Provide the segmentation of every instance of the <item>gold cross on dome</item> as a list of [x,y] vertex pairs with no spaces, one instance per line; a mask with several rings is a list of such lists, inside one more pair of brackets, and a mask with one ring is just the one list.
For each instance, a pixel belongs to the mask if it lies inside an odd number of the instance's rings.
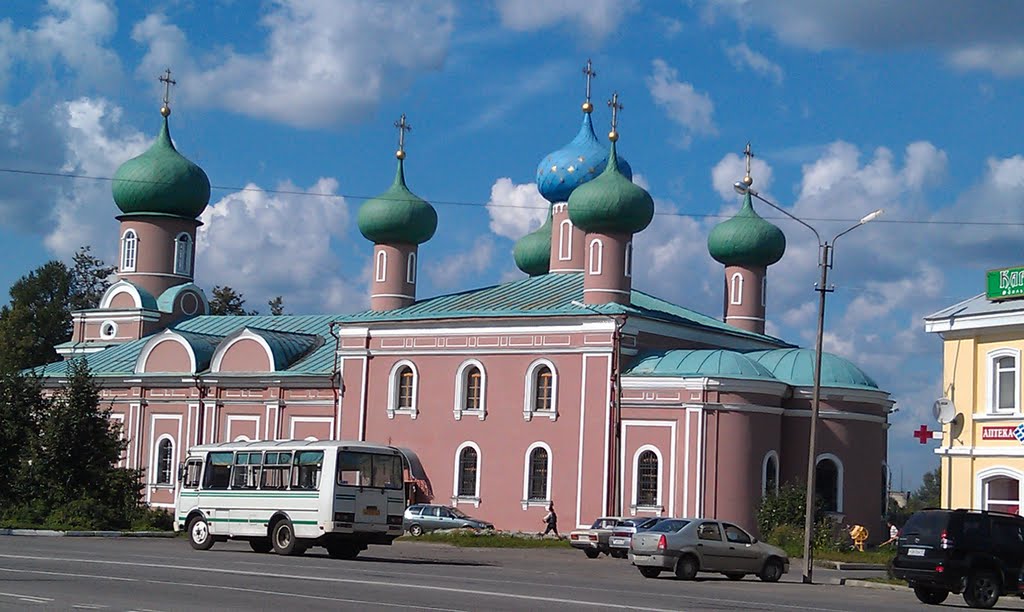
[[159,77],[159,81],[165,84],[165,90],[163,98],[163,106],[169,113],[169,94],[171,85],[176,85],[176,81],[171,79],[171,70],[167,68],[164,74]]
[[591,101],[591,83],[593,78],[597,76],[597,72],[593,70],[591,60],[588,58],[586,65],[583,69],[583,73],[586,77],[586,93],[585,100],[583,107],[584,112],[591,112],[593,108]]
[[753,182],[750,175],[752,160],[755,156],[752,150],[750,142],[748,142],[743,152],[745,159],[745,172],[744,183],[749,186]]
[[617,129],[618,112],[624,108],[622,104],[618,102],[618,93],[614,91],[612,99],[607,102],[608,106],[612,109],[611,126],[611,131],[608,137],[613,141],[618,139]]
[[405,155],[404,148],[404,137],[406,132],[411,131],[412,127],[406,120],[406,115],[404,112],[398,121],[393,124],[399,131],[399,147],[396,156],[400,159],[404,159]]

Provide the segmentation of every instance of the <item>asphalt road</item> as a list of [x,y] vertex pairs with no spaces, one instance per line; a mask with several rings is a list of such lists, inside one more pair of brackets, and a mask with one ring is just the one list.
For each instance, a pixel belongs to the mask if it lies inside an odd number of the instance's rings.
[[[0,610],[333,610],[600,610],[812,610],[823,611],[922,610],[913,593],[822,584],[802,585],[799,565],[778,584],[765,584],[751,577],[736,583],[713,574],[689,583],[670,578],[644,579],[627,561],[605,557],[589,561],[579,551],[532,549],[521,550],[459,549],[433,544],[400,542],[391,547],[372,547],[353,561],[331,560],[316,547],[300,558],[253,553],[245,543],[223,543],[206,552],[196,552],[182,539],[0,537]],[[1019,600],[1002,599],[999,608],[1023,609]],[[827,581],[837,573],[816,568],[815,580]],[[946,605],[963,607],[962,598],[951,596]]]

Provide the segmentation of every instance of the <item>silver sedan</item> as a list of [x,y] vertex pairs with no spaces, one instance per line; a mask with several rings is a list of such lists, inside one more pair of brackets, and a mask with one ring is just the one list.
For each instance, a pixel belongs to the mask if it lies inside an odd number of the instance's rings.
[[782,549],[758,540],[736,525],[711,519],[664,519],[647,531],[632,536],[629,558],[645,578],[656,578],[662,571],[671,570],[679,579],[690,580],[700,571],[721,573],[734,580],[738,580],[751,573],[768,582],[775,582],[790,569],[788,556]]

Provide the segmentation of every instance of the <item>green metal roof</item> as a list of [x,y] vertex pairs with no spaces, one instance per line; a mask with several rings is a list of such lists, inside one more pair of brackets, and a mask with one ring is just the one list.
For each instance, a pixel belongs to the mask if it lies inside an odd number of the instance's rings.
[[526,274],[533,276],[548,274],[550,266],[550,254],[552,235],[552,212],[550,207],[546,220],[538,229],[520,238],[514,245],[513,256],[517,267]]
[[174,301],[182,291],[189,290],[194,292],[201,296],[205,296],[203,290],[196,284],[190,282],[183,284],[174,286],[167,289],[157,298],[156,303],[160,311],[169,313],[173,311]]
[[678,349],[650,353],[639,357],[622,372],[624,376],[662,377],[709,376],[738,379],[767,380],[776,380],[770,371],[759,363],[736,351],[720,349]]
[[[196,371],[201,372],[209,368],[212,356],[223,337],[180,330],[175,329],[175,333],[179,334],[191,347],[196,359]],[[151,340],[154,336],[149,337]]]
[[274,359],[274,369],[285,369],[298,359],[324,343],[321,337],[309,334],[292,332],[281,332],[248,326],[247,329],[254,333],[258,334],[266,340],[271,349]]
[[431,238],[436,231],[438,220],[436,212],[430,204],[410,191],[405,183],[403,158],[399,158],[395,179],[391,187],[382,194],[366,202],[360,207],[357,217],[357,224],[364,237],[377,244],[388,243],[413,244],[422,244]]
[[735,216],[715,226],[710,233],[707,241],[709,252],[714,259],[725,265],[744,265],[769,266],[779,261],[784,254],[786,247],[785,235],[778,227],[760,217],[753,207],[749,191],[744,198],[742,206]]
[[[814,349],[798,348],[748,352],[746,356],[766,367],[776,378],[793,386],[813,386],[815,353]],[[822,352],[821,385],[825,387],[833,387],[878,390],[877,383],[853,363],[834,354]]]

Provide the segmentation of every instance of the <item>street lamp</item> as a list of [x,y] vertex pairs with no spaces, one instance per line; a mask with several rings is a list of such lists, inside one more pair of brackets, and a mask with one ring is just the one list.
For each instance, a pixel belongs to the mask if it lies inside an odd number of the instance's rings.
[[820,279],[815,288],[819,295],[813,390],[809,432],[804,535],[804,564],[803,583],[808,584],[812,583],[812,536],[814,521],[816,461],[816,433],[819,410],[821,375],[822,349],[826,294],[834,290],[827,286],[828,271],[832,266],[835,244],[838,238],[875,219],[883,213],[883,209],[878,209],[861,218],[856,224],[837,234],[829,241],[823,241],[815,228],[762,196],[750,187],[749,180],[735,182],[734,189],[741,195],[749,194],[809,229],[813,232],[818,242]]

